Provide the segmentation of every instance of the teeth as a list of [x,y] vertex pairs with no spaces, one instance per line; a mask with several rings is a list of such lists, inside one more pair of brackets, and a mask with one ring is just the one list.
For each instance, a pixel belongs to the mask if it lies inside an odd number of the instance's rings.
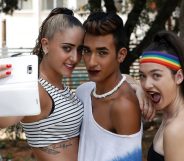
[[147,92],[148,94],[152,95],[156,92]]
[[66,66],[71,68],[75,66],[74,65],[66,64]]
[[100,72],[97,70],[88,70],[91,72]]

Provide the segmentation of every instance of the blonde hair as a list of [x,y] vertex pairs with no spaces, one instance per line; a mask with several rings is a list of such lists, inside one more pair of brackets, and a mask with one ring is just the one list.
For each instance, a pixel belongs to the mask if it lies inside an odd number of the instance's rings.
[[42,38],[52,39],[55,33],[59,32],[63,32],[66,28],[71,28],[75,26],[77,26],[83,28],[82,25],[82,23],[73,15],[73,11],[66,8],[54,8],[43,22],[40,28],[38,38],[37,38],[35,47],[33,49],[32,53],[36,55],[38,55],[39,59],[39,63],[41,62],[44,54],[41,43]]

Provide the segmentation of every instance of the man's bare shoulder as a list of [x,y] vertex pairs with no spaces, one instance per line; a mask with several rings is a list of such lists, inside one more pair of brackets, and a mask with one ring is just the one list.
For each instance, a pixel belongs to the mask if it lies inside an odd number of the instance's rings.
[[127,84],[125,84],[120,90],[119,94],[117,96],[112,103],[111,113],[111,117],[113,125],[117,133],[124,134],[132,134],[139,131],[140,130],[141,120],[141,114],[138,101],[134,92],[132,88]]
[[[130,85],[126,82],[125,82],[121,88],[120,88],[118,93],[113,99],[113,106],[116,107],[120,107],[121,111],[123,109],[131,110],[132,107],[135,111],[134,107],[140,109],[139,107],[139,103],[136,95],[134,91]],[[119,106],[120,105],[122,106]]]

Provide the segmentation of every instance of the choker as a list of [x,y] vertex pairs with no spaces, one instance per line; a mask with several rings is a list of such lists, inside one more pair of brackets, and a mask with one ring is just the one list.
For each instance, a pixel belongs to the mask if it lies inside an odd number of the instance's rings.
[[118,84],[110,91],[100,95],[96,94],[96,89],[95,87],[92,93],[94,97],[100,99],[100,98],[104,98],[111,95],[118,90],[123,83],[126,79],[126,76],[124,75],[122,75],[122,78]]

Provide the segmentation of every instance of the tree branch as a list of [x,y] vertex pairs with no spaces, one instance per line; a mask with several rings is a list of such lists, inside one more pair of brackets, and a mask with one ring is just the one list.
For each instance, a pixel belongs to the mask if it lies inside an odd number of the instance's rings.
[[[154,34],[159,31],[165,28],[165,24],[168,19],[171,15],[172,13],[175,9],[178,4],[179,4],[180,0],[169,0],[169,3],[167,0],[160,9],[156,18],[148,32],[147,31],[146,35],[139,45],[137,45],[137,47],[133,49],[131,53],[128,54],[125,60],[120,66],[122,74],[123,73],[129,73],[129,68],[132,63],[141,55],[142,50],[148,46],[151,41]],[[134,26],[135,28],[135,23],[138,22],[138,17],[138,13],[136,14],[132,13],[132,15],[137,15],[135,18],[134,16],[135,20],[133,22],[129,20],[128,20],[130,24],[127,23],[126,30],[129,39],[130,39],[130,35],[133,30]],[[133,19],[133,16],[131,16],[130,15],[131,19]],[[138,10],[136,11],[137,13],[138,11]]]
[[184,41],[184,0],[181,1],[180,10],[180,15],[179,19],[180,25],[179,23],[180,32],[180,36]]
[[116,12],[117,11],[115,5],[114,4],[114,0],[104,0],[105,5],[106,9],[106,12]]
[[129,13],[128,18],[125,24],[125,29],[127,40],[127,44],[129,44],[130,38],[131,35],[133,31],[139,20],[139,18],[143,9],[144,9],[146,4],[146,0],[135,0],[134,6],[131,12]]
[[165,1],[165,2],[159,11],[157,16],[156,16],[155,20],[152,25],[151,27],[146,34],[146,35],[139,45],[132,51],[132,54],[135,54],[137,59],[141,54],[142,50],[148,46],[152,39],[152,38],[156,32],[157,32],[164,29],[165,27],[166,21],[168,20],[172,13],[175,9],[178,4],[179,4],[180,0],[170,0],[168,4],[168,1]]
[[101,0],[88,0],[88,1],[90,8],[90,12],[98,11],[101,10]]

